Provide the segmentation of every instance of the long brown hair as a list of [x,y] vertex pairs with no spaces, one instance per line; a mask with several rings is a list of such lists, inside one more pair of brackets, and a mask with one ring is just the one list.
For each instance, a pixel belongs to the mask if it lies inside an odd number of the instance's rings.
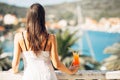
[[[34,52],[42,50],[41,49],[41,44],[43,39],[44,38],[42,37],[47,38],[47,31],[45,25],[45,11],[42,5],[41,5],[37,3],[36,3],[32,5],[31,5],[29,9],[28,8],[27,17],[27,25],[26,23],[27,29],[27,37],[29,44],[29,45],[32,51],[33,49]],[[36,52],[35,54],[37,54]]]

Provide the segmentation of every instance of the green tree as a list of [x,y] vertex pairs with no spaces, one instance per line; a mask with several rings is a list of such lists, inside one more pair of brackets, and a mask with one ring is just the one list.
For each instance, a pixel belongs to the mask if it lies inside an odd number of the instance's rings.
[[56,34],[58,47],[58,52],[61,57],[61,61],[62,61],[67,57],[73,55],[71,54],[70,53],[70,52],[68,48],[72,47],[75,43],[80,37],[77,37],[75,36],[78,31],[74,31],[72,34],[67,28],[65,31],[59,30],[58,31]]

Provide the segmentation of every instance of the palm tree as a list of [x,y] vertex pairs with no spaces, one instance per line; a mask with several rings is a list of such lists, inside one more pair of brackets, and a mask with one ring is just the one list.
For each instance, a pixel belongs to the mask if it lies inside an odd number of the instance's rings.
[[73,55],[69,53],[72,53],[69,51],[69,48],[73,46],[75,43],[80,37],[77,37],[75,36],[78,31],[77,30],[72,33],[70,33],[70,32],[67,28],[65,31],[59,30],[58,31],[56,34],[58,47],[58,52],[61,57],[61,61],[63,61],[66,57],[71,56]]
[[105,66],[106,66],[108,70],[120,70],[120,43],[114,43],[113,45],[106,48],[105,47],[104,53],[111,54],[110,57],[107,58],[103,61],[104,65]]

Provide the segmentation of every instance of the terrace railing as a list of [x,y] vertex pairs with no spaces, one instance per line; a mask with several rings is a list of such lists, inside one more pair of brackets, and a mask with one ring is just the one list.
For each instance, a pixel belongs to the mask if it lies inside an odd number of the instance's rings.
[[[76,74],[72,75],[69,75],[59,71],[55,71],[58,78],[58,80],[78,80],[82,79],[89,80],[95,79],[104,80],[108,80],[112,79],[113,80],[113,79],[118,80],[120,80],[120,70],[116,71],[106,71],[92,70],[79,70]],[[9,71],[1,71],[0,74],[0,80],[21,80],[23,73],[24,72],[22,72],[15,74],[14,74]]]

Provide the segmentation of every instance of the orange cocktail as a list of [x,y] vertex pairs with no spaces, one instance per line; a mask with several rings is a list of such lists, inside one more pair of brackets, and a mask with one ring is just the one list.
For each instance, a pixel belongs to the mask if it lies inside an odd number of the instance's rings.
[[76,66],[74,65],[79,65],[80,63],[79,58],[79,54],[75,52],[73,52],[73,65]]

